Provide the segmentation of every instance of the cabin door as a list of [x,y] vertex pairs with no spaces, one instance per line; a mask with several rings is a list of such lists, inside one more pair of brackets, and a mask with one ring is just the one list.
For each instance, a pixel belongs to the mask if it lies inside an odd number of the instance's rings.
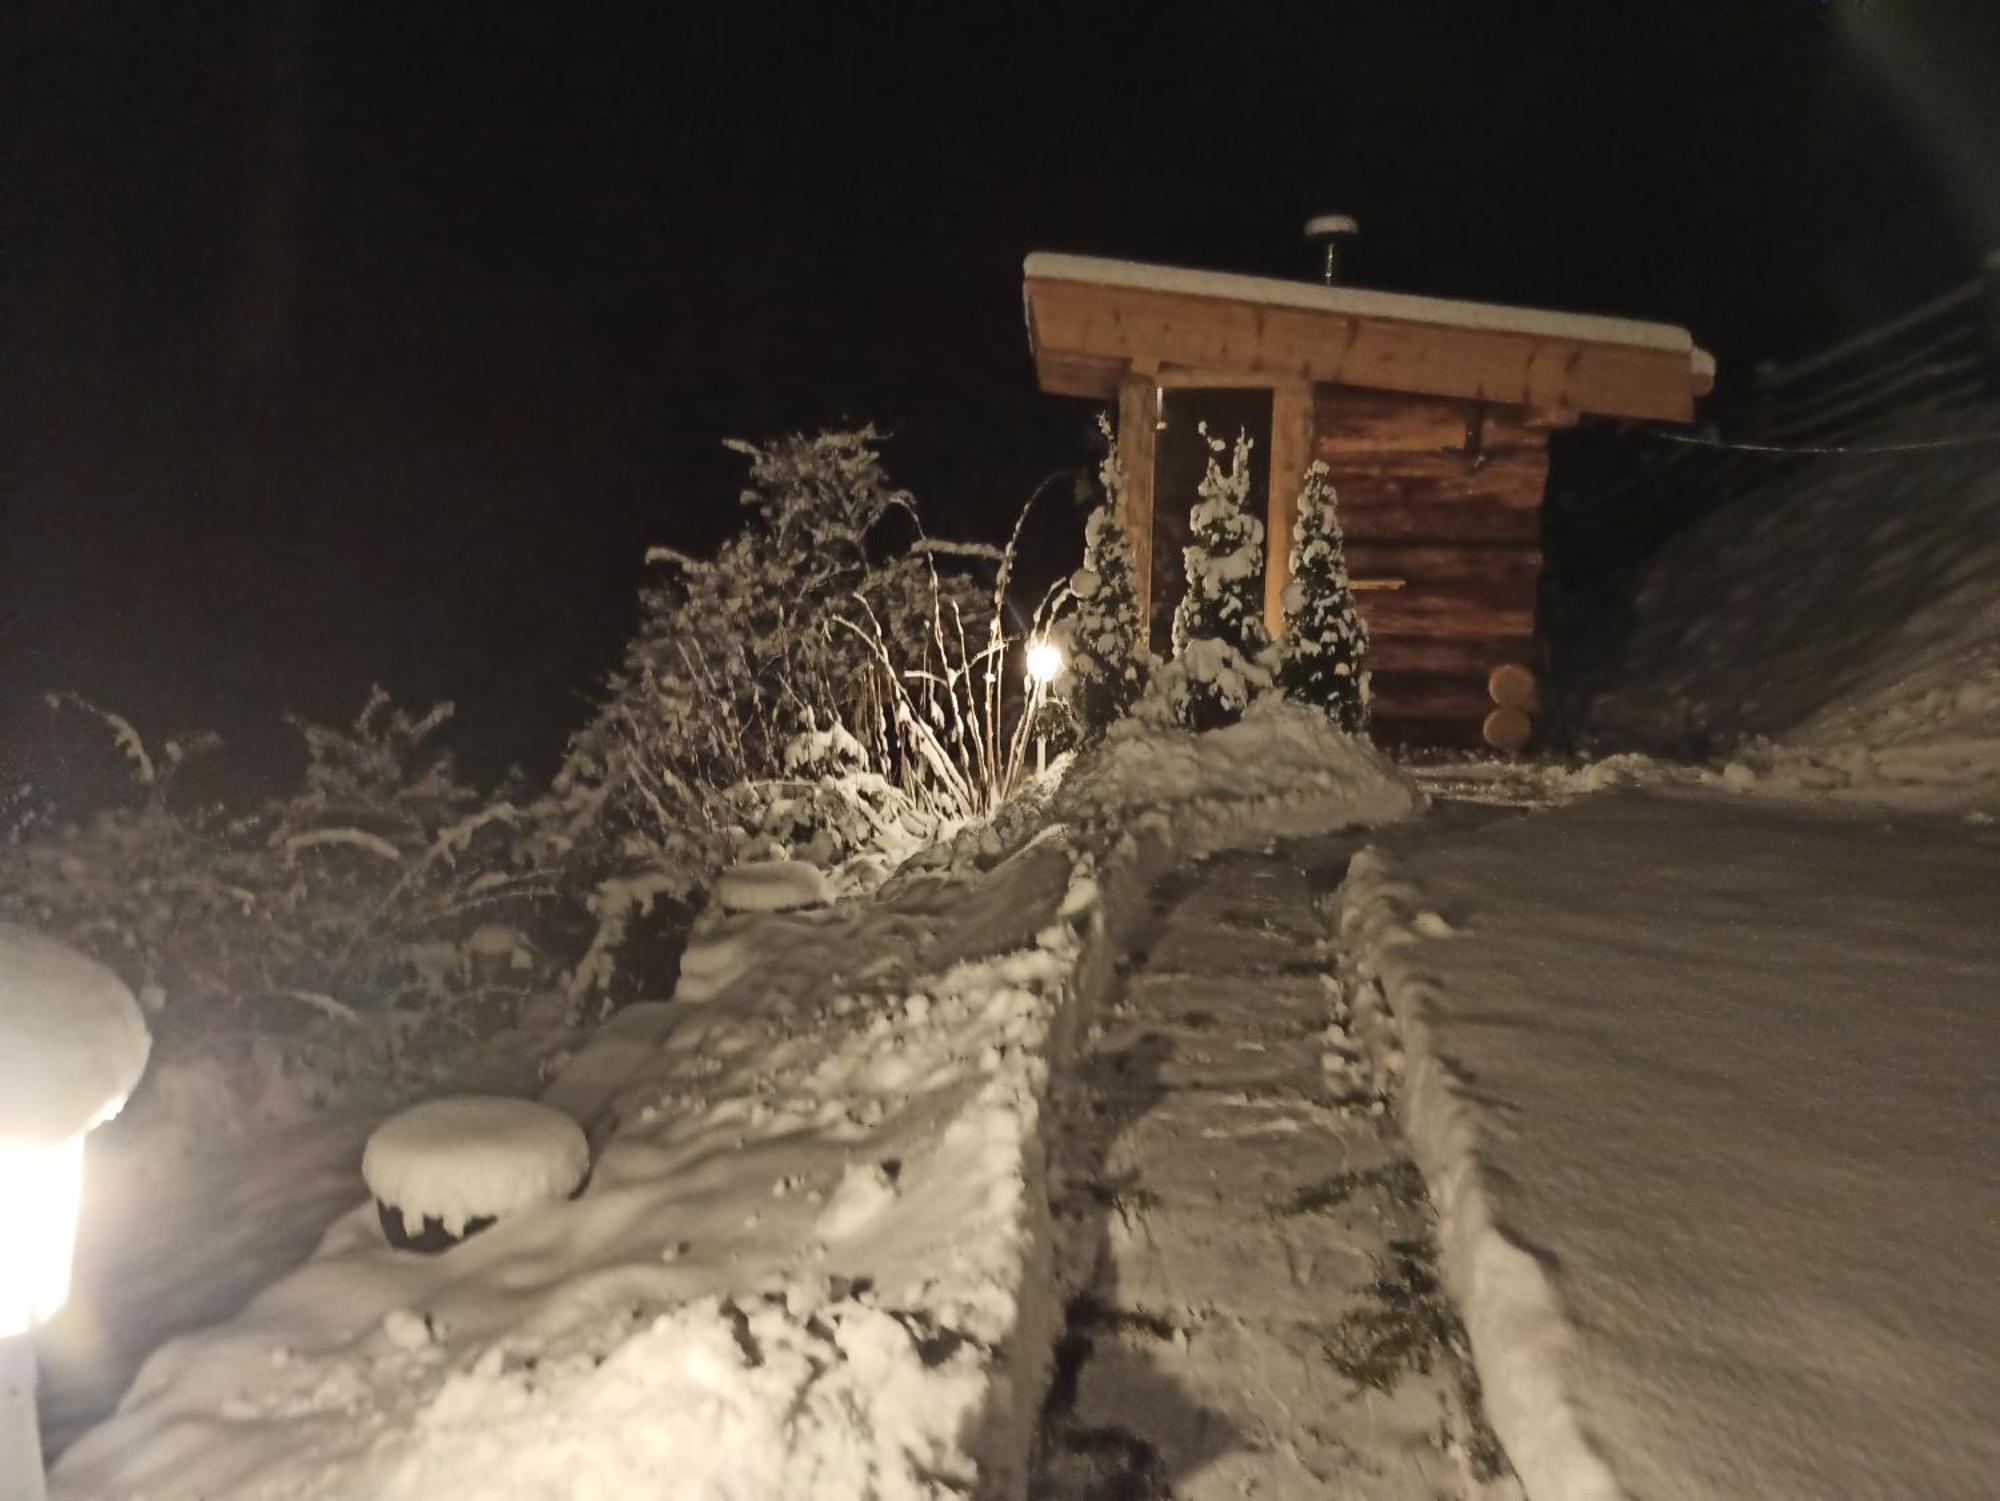
[[1251,438],[1249,509],[1261,521],[1268,517],[1270,448],[1272,432],[1272,392],[1268,389],[1236,388],[1168,388],[1161,393],[1161,429],[1157,434],[1152,546],[1152,590],[1148,631],[1151,648],[1165,658],[1172,652],[1171,621],[1186,591],[1184,552],[1189,539],[1190,517],[1211,451],[1200,430],[1205,423],[1208,436],[1230,445],[1217,457],[1226,471],[1238,432]]

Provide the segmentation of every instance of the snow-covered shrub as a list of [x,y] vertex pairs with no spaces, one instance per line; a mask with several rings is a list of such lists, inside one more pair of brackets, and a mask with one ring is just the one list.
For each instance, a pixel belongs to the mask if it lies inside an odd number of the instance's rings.
[[[1010,633],[1008,592],[1032,495],[1003,547],[922,544],[917,554],[930,574],[927,609],[916,633],[896,632],[864,602],[865,621],[843,621],[874,653],[886,708],[885,725],[900,784],[943,822],[991,816],[1024,785],[1028,772],[1027,753],[1050,700],[1048,684],[1028,677],[1025,658],[1030,644],[1046,639],[1067,589],[1060,585],[1039,602],[1024,633]],[[937,557],[982,556],[997,564],[994,583],[983,598],[948,586],[936,567]]]
[[350,727],[298,724],[309,756],[302,787],[244,814],[184,803],[173,795],[176,776],[203,741],[166,741],[155,754],[129,722],[64,696],[56,704],[92,713],[112,732],[132,769],[133,798],[72,824],[43,819],[0,858],[0,916],[60,938],[116,969],[153,1014],[157,1061],[134,1111],[143,1119],[150,1097],[172,1097],[186,1068],[212,1081],[218,1069],[238,1102],[282,1110],[327,1101],[351,1084],[400,1086],[421,1078],[442,1046],[505,1022],[548,977],[531,940],[519,940],[530,962],[493,974],[476,962],[471,935],[505,925],[518,932],[543,925],[555,896],[555,871],[539,864],[521,812],[511,802],[486,800],[453,778],[448,760],[428,743],[450,709],[408,716],[377,690]]
[[575,737],[555,785],[574,834],[614,870],[647,868],[677,882],[680,897],[700,890],[733,856],[735,820],[721,796],[726,788],[791,779],[786,752],[802,737],[841,731],[876,769],[890,760],[877,652],[841,620],[871,618],[898,644],[919,634],[933,579],[916,556],[887,546],[882,535],[892,517],[914,518],[910,496],[888,483],[872,429],[787,438],[771,445],[730,444],[751,462],[743,527],[707,559],[660,547],[648,554],[669,571],[641,595],[641,623],[593,721]]
[[1135,560],[1123,522],[1124,477],[1117,445],[1103,416],[1098,425],[1110,447],[1098,469],[1102,496],[1085,521],[1083,565],[1069,579],[1074,608],[1059,628],[1067,649],[1068,671],[1063,693],[1084,735],[1094,737],[1130,710],[1145,688],[1154,664],[1148,649],[1139,610]]
[[[1272,673],[1263,658],[1270,644],[1262,616],[1264,527],[1248,509],[1251,439],[1240,433],[1233,447],[1209,435],[1205,423],[1199,428],[1211,451],[1191,517],[1191,538],[1184,552],[1188,586],[1173,621],[1173,643],[1178,673],[1167,689],[1173,708],[1183,724],[1200,731],[1235,720],[1254,697],[1272,686]],[[1231,455],[1227,470],[1219,462],[1225,451]]]
[[1341,728],[1356,733],[1366,730],[1369,708],[1369,675],[1363,667],[1369,635],[1358,613],[1348,575],[1335,492],[1327,465],[1316,460],[1307,470],[1299,498],[1290,560],[1291,578],[1284,595],[1286,634],[1280,646],[1278,681],[1287,697],[1322,707]]
[[[942,544],[924,536],[913,499],[886,479],[873,429],[729,445],[751,461],[743,527],[708,558],[656,547],[649,556],[670,571],[642,595],[642,622],[594,718],[573,740],[552,792],[562,850],[597,883],[589,904],[598,929],[568,986],[575,1004],[607,989],[633,926],[664,903],[688,909],[730,863],[767,856],[885,872],[898,858],[958,820],[988,813],[1020,783],[1030,718],[1041,696],[1021,687],[1017,636],[1007,632],[1007,595],[1020,527],[1005,547]],[[992,587],[976,586],[953,567],[971,561],[996,569]]]

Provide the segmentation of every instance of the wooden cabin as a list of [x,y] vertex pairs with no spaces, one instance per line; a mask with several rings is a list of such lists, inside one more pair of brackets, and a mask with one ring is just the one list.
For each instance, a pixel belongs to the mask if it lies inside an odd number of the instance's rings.
[[1126,514],[1152,646],[1166,652],[1173,610],[1186,586],[1180,555],[1206,455],[1197,424],[1225,438],[1248,430],[1260,457],[1251,495],[1267,514],[1266,617],[1279,633],[1297,496],[1308,463],[1322,459],[1332,471],[1359,608],[1369,628],[1376,734],[1407,743],[1527,745],[1538,703],[1536,617],[1548,435],[1589,415],[1688,422],[1712,381],[1713,361],[1679,328],[1656,324],[1040,252],[1024,262],[1029,340],[1043,391],[1116,403]]

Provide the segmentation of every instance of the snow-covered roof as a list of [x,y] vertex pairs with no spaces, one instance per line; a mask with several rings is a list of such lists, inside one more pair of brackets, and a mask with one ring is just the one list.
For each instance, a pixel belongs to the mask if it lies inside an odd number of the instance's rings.
[[1200,296],[1411,323],[1506,332],[1677,352],[1693,352],[1691,333],[1677,326],[1617,318],[1430,297],[1052,252],[1034,252],[1023,263],[1026,278],[1060,280]]

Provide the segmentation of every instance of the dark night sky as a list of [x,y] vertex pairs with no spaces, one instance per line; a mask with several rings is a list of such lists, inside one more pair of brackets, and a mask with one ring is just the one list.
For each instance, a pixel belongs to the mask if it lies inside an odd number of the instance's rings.
[[[704,544],[732,520],[741,467],[718,440],[859,418],[893,431],[890,464],[942,530],[992,535],[1039,476],[1087,458],[1088,408],[1036,393],[1019,315],[1020,257],[1042,247],[1293,276],[1308,271],[1296,227],[1312,211],[1345,210],[1364,223],[1351,277],[1364,284],[1684,322],[1725,362],[1802,349],[1958,282],[2000,234],[2000,4],[1423,3],[1118,7],[717,7],[691,18],[663,5],[403,5],[306,0],[192,4],[38,0],[4,22],[9,109],[4,604],[7,751],[33,745],[24,694],[72,686],[160,731],[210,724],[257,748],[281,711],[351,713],[372,678],[406,699],[457,698],[468,764],[545,763],[631,628],[647,543]],[[1048,552],[1077,517],[1064,498],[1046,515]]]

